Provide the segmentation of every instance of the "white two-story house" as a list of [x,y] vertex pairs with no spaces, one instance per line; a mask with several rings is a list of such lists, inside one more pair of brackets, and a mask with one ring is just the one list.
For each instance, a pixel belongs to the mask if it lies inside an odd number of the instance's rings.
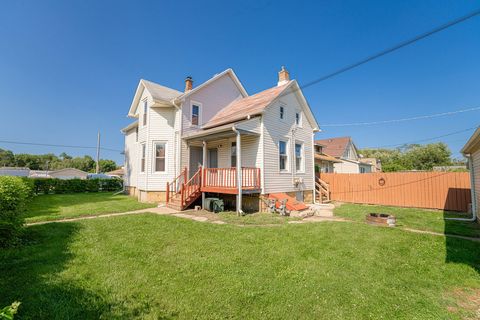
[[125,185],[129,193],[138,197],[140,201],[163,202],[170,206],[181,210],[210,196],[223,197],[227,206],[232,204],[239,212],[244,208],[257,211],[263,203],[262,199],[271,195],[283,193],[302,201],[312,202],[315,196],[314,155],[314,134],[319,130],[319,126],[296,80],[290,80],[288,71],[282,67],[276,87],[249,96],[232,69],[228,69],[194,88],[191,76],[186,78],[184,93],[146,80],[140,80],[128,113],[129,117],[137,120],[122,130],[125,136]]

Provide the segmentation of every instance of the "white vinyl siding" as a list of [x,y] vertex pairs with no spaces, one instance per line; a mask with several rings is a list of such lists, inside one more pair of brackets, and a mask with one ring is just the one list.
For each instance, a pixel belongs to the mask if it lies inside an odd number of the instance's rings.
[[[312,139],[313,129],[309,121],[304,117],[302,127],[297,129],[292,131],[296,127],[295,120],[295,110],[300,110],[305,114],[300,101],[295,94],[283,94],[279,101],[274,103],[265,110],[263,117],[263,143],[264,153],[263,157],[264,175],[263,179],[264,183],[263,193],[267,194],[279,192],[292,192],[306,190],[313,190],[314,186],[313,176],[314,172],[313,159],[313,143]],[[289,172],[284,174],[279,174],[279,160],[278,141],[286,139],[287,136],[290,144],[294,141],[303,141],[303,146],[305,169],[303,172],[296,172],[291,160],[289,164]],[[284,121],[279,121],[279,107],[284,105],[285,117]],[[293,159],[294,155],[294,145],[289,145],[287,148],[289,155],[289,159]],[[303,182],[296,187],[293,183],[293,178],[301,178]]]
[[146,100],[142,101],[143,105],[142,118],[142,122],[143,126],[145,126],[147,125],[148,111],[148,101],[145,99]]
[[128,130],[125,135],[125,162],[124,166],[125,170],[125,186],[137,186],[137,177],[139,169],[138,164],[138,143],[135,142],[138,136],[138,128]]

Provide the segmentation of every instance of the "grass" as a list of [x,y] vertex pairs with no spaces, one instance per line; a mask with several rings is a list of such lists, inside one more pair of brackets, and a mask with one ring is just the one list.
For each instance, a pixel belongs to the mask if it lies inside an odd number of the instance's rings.
[[366,214],[371,213],[387,213],[395,215],[397,219],[397,226],[442,233],[474,237],[480,237],[480,224],[476,223],[459,221],[445,220],[446,217],[457,217],[464,218],[472,216],[465,213],[459,213],[446,211],[409,208],[392,207],[371,205],[353,204],[343,204],[335,209],[334,214],[338,216],[347,218],[364,223]]
[[396,228],[381,228],[364,224],[329,222],[294,225],[285,224],[275,228],[240,228],[235,226],[196,222],[169,216],[142,214],[65,223],[28,227],[29,243],[22,247],[0,251],[0,307],[16,300],[22,301],[18,319],[319,319],[458,319],[475,316],[475,311],[461,305],[465,294],[480,292],[480,247],[477,242],[407,232]]
[[300,220],[302,218],[295,217],[281,216],[277,214],[256,212],[258,213],[249,213],[242,216],[237,215],[237,213],[232,211],[228,211],[217,213],[202,211],[196,212],[191,210],[188,214],[207,217],[210,221],[222,221],[229,224],[240,225],[280,225],[288,223],[290,221]]
[[98,193],[54,194],[36,196],[28,207],[26,217],[26,222],[35,222],[77,217],[87,215],[94,215],[129,211],[148,208],[155,207],[155,204],[139,203],[135,198],[124,195],[115,195],[111,192],[101,192]]

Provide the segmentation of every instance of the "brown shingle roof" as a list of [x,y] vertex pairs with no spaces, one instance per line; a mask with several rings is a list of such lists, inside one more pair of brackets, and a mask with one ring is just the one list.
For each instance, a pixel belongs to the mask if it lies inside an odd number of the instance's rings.
[[332,156],[337,158],[342,157],[344,153],[347,146],[351,139],[350,137],[340,137],[336,138],[332,138],[320,140],[318,140],[314,141],[318,144],[324,145],[322,149],[324,153]]
[[252,116],[260,114],[290,83],[291,81],[283,85],[271,88],[258,93],[254,95],[239,99],[232,102],[220,111],[205,124],[202,128],[206,129],[218,126],[223,124],[230,123],[246,118],[248,115]]

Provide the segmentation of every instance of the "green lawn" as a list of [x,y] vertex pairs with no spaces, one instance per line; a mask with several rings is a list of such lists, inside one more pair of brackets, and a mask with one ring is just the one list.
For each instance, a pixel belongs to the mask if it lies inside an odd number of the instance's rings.
[[366,214],[371,213],[387,213],[395,215],[397,219],[397,226],[442,233],[476,237],[480,237],[480,224],[476,223],[459,221],[445,220],[444,217],[459,217],[464,218],[472,216],[465,213],[449,212],[448,211],[393,207],[356,204],[343,204],[335,209],[334,214],[337,216],[343,217],[364,223]]
[[332,222],[245,228],[197,222],[170,216],[143,214],[28,227],[28,242],[22,247],[0,251],[0,307],[16,300],[22,301],[18,319],[269,319],[449,319],[474,318],[479,304],[470,306],[471,294],[480,294],[480,247],[479,242],[413,233],[394,228],[382,228],[358,223]]
[[28,207],[26,217],[26,222],[34,222],[77,217],[87,215],[95,215],[109,213],[124,212],[141,209],[155,207],[155,204],[139,203],[135,198],[124,195],[115,195],[111,192],[101,192],[99,193],[88,193],[39,195],[35,197]]
[[247,214],[243,216],[238,216],[236,212],[222,212],[217,214],[217,216],[220,220],[230,224],[245,225],[276,225],[285,224],[291,221],[300,220],[300,218],[294,217],[290,217],[280,216],[279,214],[265,213],[260,213]]

